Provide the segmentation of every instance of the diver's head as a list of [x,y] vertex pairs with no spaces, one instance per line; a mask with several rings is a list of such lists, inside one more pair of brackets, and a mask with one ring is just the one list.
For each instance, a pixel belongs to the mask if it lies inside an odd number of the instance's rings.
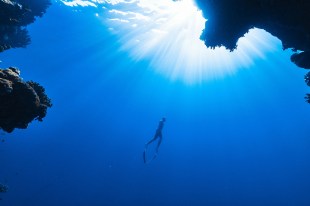
[[162,121],[165,122],[166,120],[165,116],[164,118],[163,116]]

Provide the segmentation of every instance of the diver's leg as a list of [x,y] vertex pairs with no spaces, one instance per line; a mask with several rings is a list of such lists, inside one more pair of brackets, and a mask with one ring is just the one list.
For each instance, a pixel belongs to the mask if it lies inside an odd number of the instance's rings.
[[158,154],[158,151],[162,141],[162,135],[158,136],[159,138],[159,139],[156,149],[156,154]]
[[143,158],[145,165],[147,163],[146,156],[146,148],[143,153]]
[[154,139],[151,140],[144,145],[147,146],[156,140]]
[[[158,133],[156,133],[153,138],[154,139],[152,139],[148,142],[145,144],[145,148],[143,154],[143,159],[145,164],[148,163],[146,155],[146,153],[148,145],[155,141],[158,137]],[[155,155],[151,161],[157,156],[156,152]]]
[[154,139],[152,139],[148,142],[144,145],[147,146],[153,142],[158,138],[158,135],[156,133],[153,138]]

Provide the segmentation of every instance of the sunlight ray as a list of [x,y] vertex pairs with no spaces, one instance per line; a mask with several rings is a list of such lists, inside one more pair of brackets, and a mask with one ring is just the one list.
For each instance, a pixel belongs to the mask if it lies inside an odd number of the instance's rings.
[[[121,46],[120,50],[126,51],[134,61],[147,60],[150,62],[150,67],[172,80],[181,80],[189,84],[197,83],[214,78],[219,78],[230,74],[234,74],[239,68],[247,68],[255,63],[255,59],[265,59],[267,53],[280,46],[280,42],[276,42],[272,36],[263,30],[253,29],[238,41],[238,49],[233,52],[228,51],[222,47],[211,49],[206,47],[200,37],[206,21],[202,16],[202,12],[198,10],[193,0],[181,0],[177,1],[167,0],[119,0],[117,1],[103,1],[105,11],[100,15],[95,15],[103,20],[114,34],[118,36]],[[93,0],[89,3],[96,3],[97,7],[99,1]]]

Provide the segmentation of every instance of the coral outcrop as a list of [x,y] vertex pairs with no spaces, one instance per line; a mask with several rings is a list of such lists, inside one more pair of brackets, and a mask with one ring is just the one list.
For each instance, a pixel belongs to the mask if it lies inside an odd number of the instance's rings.
[[43,87],[37,83],[32,81],[24,81],[20,76],[20,71],[16,68],[11,67],[7,69],[0,69],[0,128],[7,132],[12,132],[15,128],[19,128],[24,129],[28,127],[28,124],[34,120],[42,121],[46,114],[48,108],[52,106],[51,100],[47,96]]

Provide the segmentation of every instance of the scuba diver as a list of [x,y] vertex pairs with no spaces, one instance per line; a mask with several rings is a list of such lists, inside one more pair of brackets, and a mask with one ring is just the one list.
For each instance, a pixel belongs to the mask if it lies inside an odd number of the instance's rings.
[[[145,149],[143,155],[144,163],[148,163],[150,162],[157,157],[159,148],[161,144],[162,140],[162,130],[164,126],[164,124],[166,120],[167,119],[163,117],[159,122],[159,124],[156,130],[154,137],[150,141],[145,144]],[[146,159],[146,153],[148,146],[156,140],[158,139],[158,141],[155,151],[155,153],[152,159],[148,162]]]

